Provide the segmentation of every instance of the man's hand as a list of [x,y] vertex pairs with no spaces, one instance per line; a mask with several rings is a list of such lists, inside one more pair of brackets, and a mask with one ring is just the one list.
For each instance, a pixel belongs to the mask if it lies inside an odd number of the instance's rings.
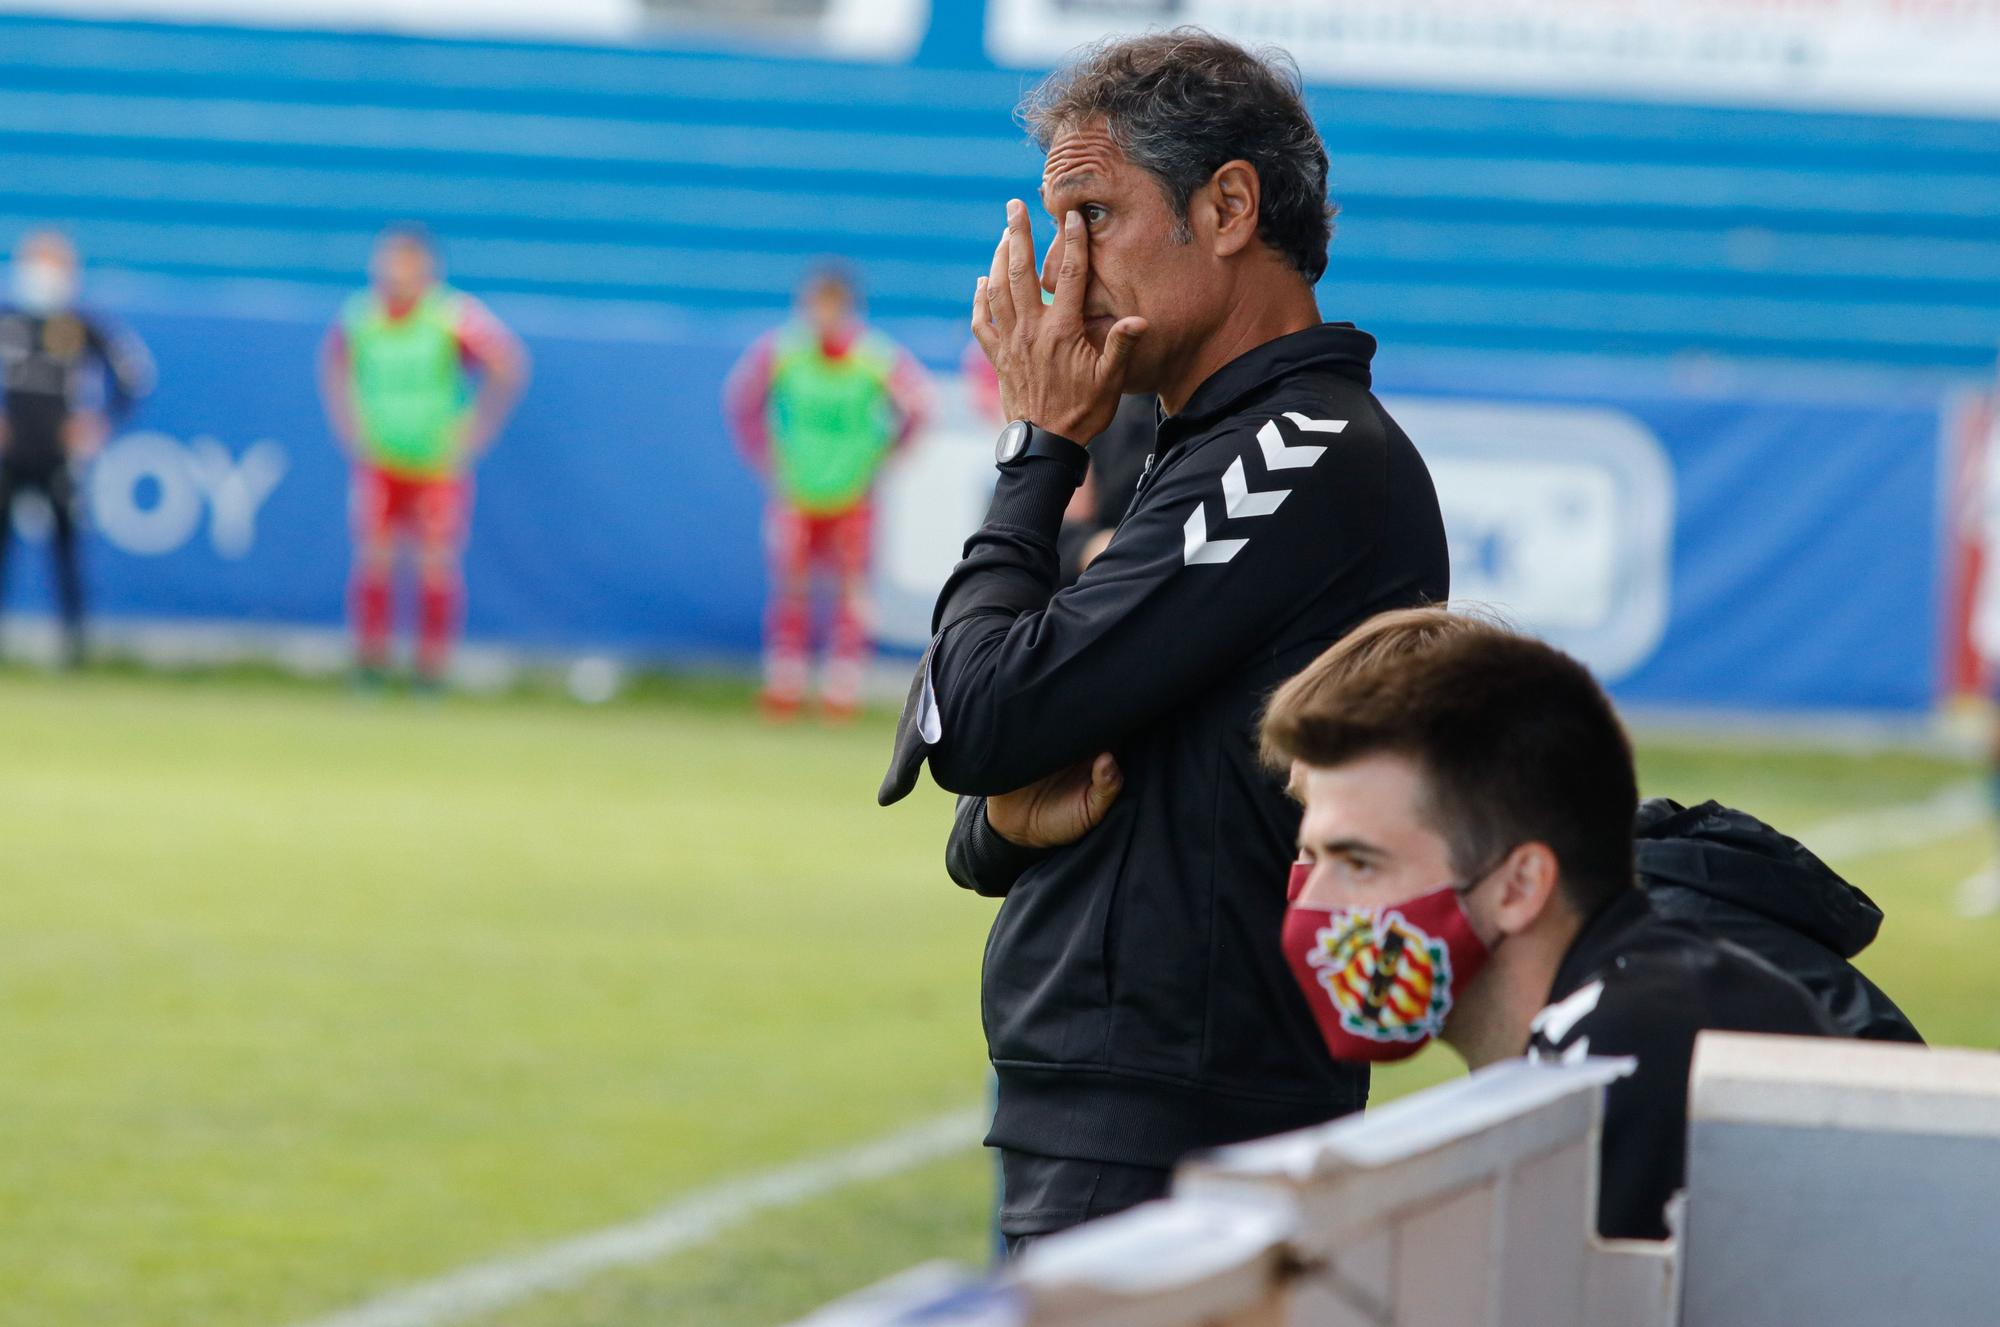
[[319,386],[329,429],[338,447],[350,461],[359,461],[360,453],[357,423],[358,415],[348,371],[347,347],[344,336],[336,325],[322,341],[319,359]]
[[1113,756],[1108,753],[1058,772],[1015,792],[987,797],[986,816],[993,830],[1008,841],[1029,848],[1052,848],[1076,842],[1100,822],[1122,789],[1122,772]]
[[63,422],[62,435],[65,455],[72,460],[81,463],[92,459],[101,451],[109,432],[108,423],[102,414],[94,411],[76,411]]
[[461,416],[455,450],[462,462],[469,464],[483,457],[496,440],[518,401],[526,384],[528,366],[525,353],[514,339],[496,324],[491,335],[480,343],[479,363],[482,373],[472,404]]
[[1112,539],[1115,531],[1111,529],[1101,529],[1090,536],[1081,547],[1078,559],[1080,570],[1085,570],[1105,551]]
[[999,375],[1003,413],[1083,444],[1109,426],[1122,393],[1132,348],[1148,326],[1142,317],[1124,317],[1110,327],[1101,352],[1086,337],[1084,304],[1089,272],[1088,232],[1078,211],[1067,213],[1057,244],[1061,251],[1052,302],[1044,306],[1028,210],[1020,200],[1008,202],[1008,222],[988,276],[980,278],[975,295],[971,331]]

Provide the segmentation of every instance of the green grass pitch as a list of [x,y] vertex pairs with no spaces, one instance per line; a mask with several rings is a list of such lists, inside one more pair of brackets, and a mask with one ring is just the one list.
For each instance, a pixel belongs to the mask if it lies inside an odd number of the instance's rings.
[[[638,1216],[677,1195],[976,1103],[984,1090],[975,978],[990,904],[952,888],[940,870],[949,799],[932,789],[887,812],[872,805],[890,730],[882,715],[847,730],[762,727],[727,687],[583,709],[548,696],[419,703],[253,678],[44,677],[0,674],[0,1200],[0,1327],[281,1327],[462,1266]],[[774,1323],[918,1260],[983,1256],[990,1171],[974,1148],[959,1156],[779,1211],[687,1252],[487,1316],[493,1327]],[[1936,1041],[2000,1046],[2000,920],[1955,920],[1950,892],[1987,854],[1985,835],[1971,830],[1917,850],[1841,862],[1891,914],[1865,963]],[[1944,758],[1651,745],[1642,753],[1647,791],[1731,800],[1788,828],[1917,799],[1974,771]],[[1452,1071],[1442,1052],[1380,1076],[1378,1099]]]

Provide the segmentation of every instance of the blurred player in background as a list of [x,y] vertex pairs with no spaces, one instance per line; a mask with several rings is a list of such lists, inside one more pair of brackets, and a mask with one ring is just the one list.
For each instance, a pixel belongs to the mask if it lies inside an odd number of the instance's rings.
[[77,308],[81,269],[75,248],[61,232],[41,229],[22,238],[11,270],[11,301],[0,305],[0,387],[4,387],[4,417],[0,417],[0,588],[3,592],[15,497],[30,492],[40,495],[50,512],[57,602],[64,627],[62,662],[72,668],[83,661],[85,601],[77,542],[78,478],[83,466],[103,446],[111,420],[122,416],[153,384],[153,364],[143,344],[99,316]]
[[[2000,374],[1996,374],[1995,384],[1986,401],[1986,433],[1978,470],[1979,484],[1975,517],[1982,556],[1970,624],[1971,641],[1983,665],[1989,695],[2000,705]],[[1962,883],[1958,901],[1960,913],[1969,917],[2000,913],[2000,856]],[[1994,722],[1991,739],[1989,786],[1994,815],[2000,818],[2000,721]]]
[[371,255],[371,287],[350,297],[322,344],[320,385],[332,431],[354,465],[353,507],[354,559],[349,599],[361,679],[378,683],[387,672],[392,628],[392,588],[398,551],[406,545],[414,550],[419,592],[417,679],[424,687],[440,683],[463,612],[462,552],[471,510],[473,467],[501,430],[525,384],[528,362],[519,341],[480,302],[441,283],[433,240],[422,227],[400,224],[382,232]]
[[804,701],[808,685],[813,575],[824,570],[837,580],[837,593],[821,684],[821,709],[830,720],[849,718],[857,709],[869,645],[868,577],[872,551],[872,495],[883,464],[923,426],[929,395],[925,373],[908,352],[861,321],[857,283],[842,269],[827,267],[811,273],[799,289],[795,319],[757,340],[734,369],[725,388],[725,412],[741,449],[766,480],[770,495],[767,523],[771,592],[765,627],[765,680],[761,706],[771,718],[793,718]]

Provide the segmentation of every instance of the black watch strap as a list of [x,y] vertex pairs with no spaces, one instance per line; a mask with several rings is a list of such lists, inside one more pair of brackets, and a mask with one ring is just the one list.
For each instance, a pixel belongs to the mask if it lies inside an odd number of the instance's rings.
[[1088,452],[1084,446],[1041,428],[1025,420],[1016,420],[1009,423],[1002,432],[996,448],[996,464],[1003,468],[1010,468],[1037,457],[1061,461],[1070,469],[1076,481],[1080,483],[1088,468]]

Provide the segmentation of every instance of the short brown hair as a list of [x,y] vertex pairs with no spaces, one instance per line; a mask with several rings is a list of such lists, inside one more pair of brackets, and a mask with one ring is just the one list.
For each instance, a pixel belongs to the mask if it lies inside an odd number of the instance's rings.
[[1378,754],[1402,754],[1422,770],[1430,818],[1449,846],[1454,870],[1468,878],[1485,870],[1520,842],[1543,842],[1555,853],[1568,901],[1585,917],[1633,885],[1632,835],[1638,797],[1631,747],[1608,698],[1581,663],[1553,647],[1488,620],[1433,607],[1386,614],[1362,625],[1275,692],[1261,722],[1260,741],[1268,762],[1332,768]]
[[1017,114],[1044,152],[1059,134],[1098,120],[1131,161],[1155,177],[1186,234],[1185,220],[1191,198],[1226,162],[1245,159],[1257,170],[1260,186],[1258,234],[1310,283],[1325,273],[1334,211],[1327,199],[1328,157],[1303,100],[1296,66],[1276,47],[1254,52],[1198,27],[1186,26],[1144,36],[1109,39],[1085,50],[1074,63],[1052,75],[1025,98]]

